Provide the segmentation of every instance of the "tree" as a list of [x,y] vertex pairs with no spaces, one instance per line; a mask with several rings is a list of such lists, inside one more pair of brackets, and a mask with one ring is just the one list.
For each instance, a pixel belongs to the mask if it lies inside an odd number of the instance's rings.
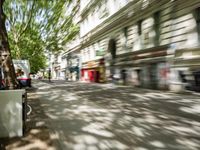
[[[40,69],[44,69],[46,66],[46,57],[44,54],[44,43],[40,36],[39,37],[40,33],[38,29],[39,28],[32,28],[28,27],[27,32],[26,31],[20,39],[16,49],[16,45],[14,43],[13,36],[13,32],[8,32],[9,36],[10,46],[11,44],[12,54],[13,58],[24,59],[28,59],[30,63],[31,71],[33,73],[37,73]],[[18,50],[18,47],[20,50],[20,57],[18,57],[16,50]]]
[[1,44],[0,53],[3,60],[1,65],[2,65],[4,69],[3,68],[5,79],[5,83],[7,86],[7,88],[14,89],[18,87],[18,81],[17,83],[14,67],[12,61],[10,47],[9,48],[8,36],[5,25],[6,17],[4,13],[3,7],[4,1],[5,0],[0,0],[0,34]]
[[71,4],[72,1],[69,0],[68,2],[64,1],[59,1],[59,3],[56,2],[58,1],[52,1],[51,8],[46,10],[46,15],[47,16],[43,17],[47,19],[43,21],[49,22],[46,24],[47,23],[42,24],[44,25],[43,31],[45,39],[46,47],[49,51],[54,52],[56,52],[62,50],[64,45],[75,37],[79,31],[79,26],[73,24],[73,18],[75,14],[79,8],[79,0],[73,1],[77,3],[75,3],[71,11],[66,11]]
[[[57,0],[44,0],[40,1],[36,0],[6,0],[4,4],[4,0],[1,0],[1,27],[0,25],[1,31],[2,47],[3,47],[1,51],[6,50],[6,57],[5,61],[7,66],[4,65],[6,73],[5,78],[10,82],[5,82],[9,85],[16,87],[17,85],[15,73],[13,65],[11,59],[11,51],[13,57],[19,59],[29,59],[31,66],[32,72],[37,72],[41,68],[45,67],[44,51],[47,50],[52,51],[52,52],[61,50],[63,45],[74,37],[79,31],[79,27],[73,24],[72,19],[74,11],[66,13],[67,8],[72,1],[73,0],[67,0],[63,1]],[[11,46],[9,48],[8,38]],[[3,3],[5,8],[3,10]],[[6,29],[7,27],[8,35]],[[7,19],[5,16],[6,13]]]
[[36,1],[34,0],[30,1],[20,0],[6,0],[4,10],[7,17],[6,23],[8,32],[9,34],[9,40],[13,40],[12,41],[11,47],[14,48],[11,50],[13,54],[14,53],[15,58],[20,59],[21,57],[21,50],[19,46],[22,40],[23,36],[26,32],[30,32],[27,30],[30,29],[33,22],[37,13],[36,10],[37,12],[36,3],[35,5]]

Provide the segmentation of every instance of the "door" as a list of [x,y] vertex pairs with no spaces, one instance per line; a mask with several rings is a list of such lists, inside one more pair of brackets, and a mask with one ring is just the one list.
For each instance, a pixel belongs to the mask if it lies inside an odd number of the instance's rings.
[[95,82],[99,83],[97,82],[99,82],[100,75],[99,71],[95,71]]
[[150,88],[155,89],[157,89],[158,85],[157,87],[158,83],[158,79],[157,70],[157,64],[151,64],[149,68],[150,75],[149,73],[150,77]]

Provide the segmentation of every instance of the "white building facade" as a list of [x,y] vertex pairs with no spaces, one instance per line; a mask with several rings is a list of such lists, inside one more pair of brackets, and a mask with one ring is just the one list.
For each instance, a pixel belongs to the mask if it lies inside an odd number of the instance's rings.
[[[200,79],[199,75],[200,67],[200,47],[199,49],[200,21],[200,0],[190,0],[186,1],[182,0],[102,0],[86,0],[88,1],[81,0],[80,5],[80,27],[79,44],[76,45],[76,50],[80,57],[81,62],[80,73],[81,80],[92,82],[107,82],[110,78],[114,78],[118,82],[122,82],[125,84],[129,84],[146,88],[180,90],[186,87],[197,91],[200,86]],[[72,52],[73,48],[69,50]]]
[[80,80],[90,82],[107,82],[112,78],[118,83],[125,82],[123,83],[146,88],[159,89],[168,89],[178,91],[182,90],[186,88],[197,91],[200,90],[200,4],[200,0],[164,0],[160,1],[156,0],[80,0],[80,6],[76,18],[77,22],[80,26],[80,32],[74,40],[67,44],[66,51],[62,54],[62,58],[65,59],[66,69],[65,75],[69,80],[74,81]]

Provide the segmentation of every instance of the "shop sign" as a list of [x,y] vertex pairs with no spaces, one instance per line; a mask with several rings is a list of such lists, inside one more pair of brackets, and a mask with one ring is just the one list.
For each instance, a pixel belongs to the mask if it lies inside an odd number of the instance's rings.
[[100,50],[96,50],[96,56],[101,56],[105,55],[105,53],[104,49],[98,49]]
[[87,67],[89,68],[96,67],[96,62],[95,61],[91,61],[87,63]]

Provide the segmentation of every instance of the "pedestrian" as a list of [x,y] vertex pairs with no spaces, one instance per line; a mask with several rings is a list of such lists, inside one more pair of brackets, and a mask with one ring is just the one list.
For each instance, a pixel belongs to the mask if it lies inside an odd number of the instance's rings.
[[48,77],[49,82],[51,82],[51,70],[49,68]]

